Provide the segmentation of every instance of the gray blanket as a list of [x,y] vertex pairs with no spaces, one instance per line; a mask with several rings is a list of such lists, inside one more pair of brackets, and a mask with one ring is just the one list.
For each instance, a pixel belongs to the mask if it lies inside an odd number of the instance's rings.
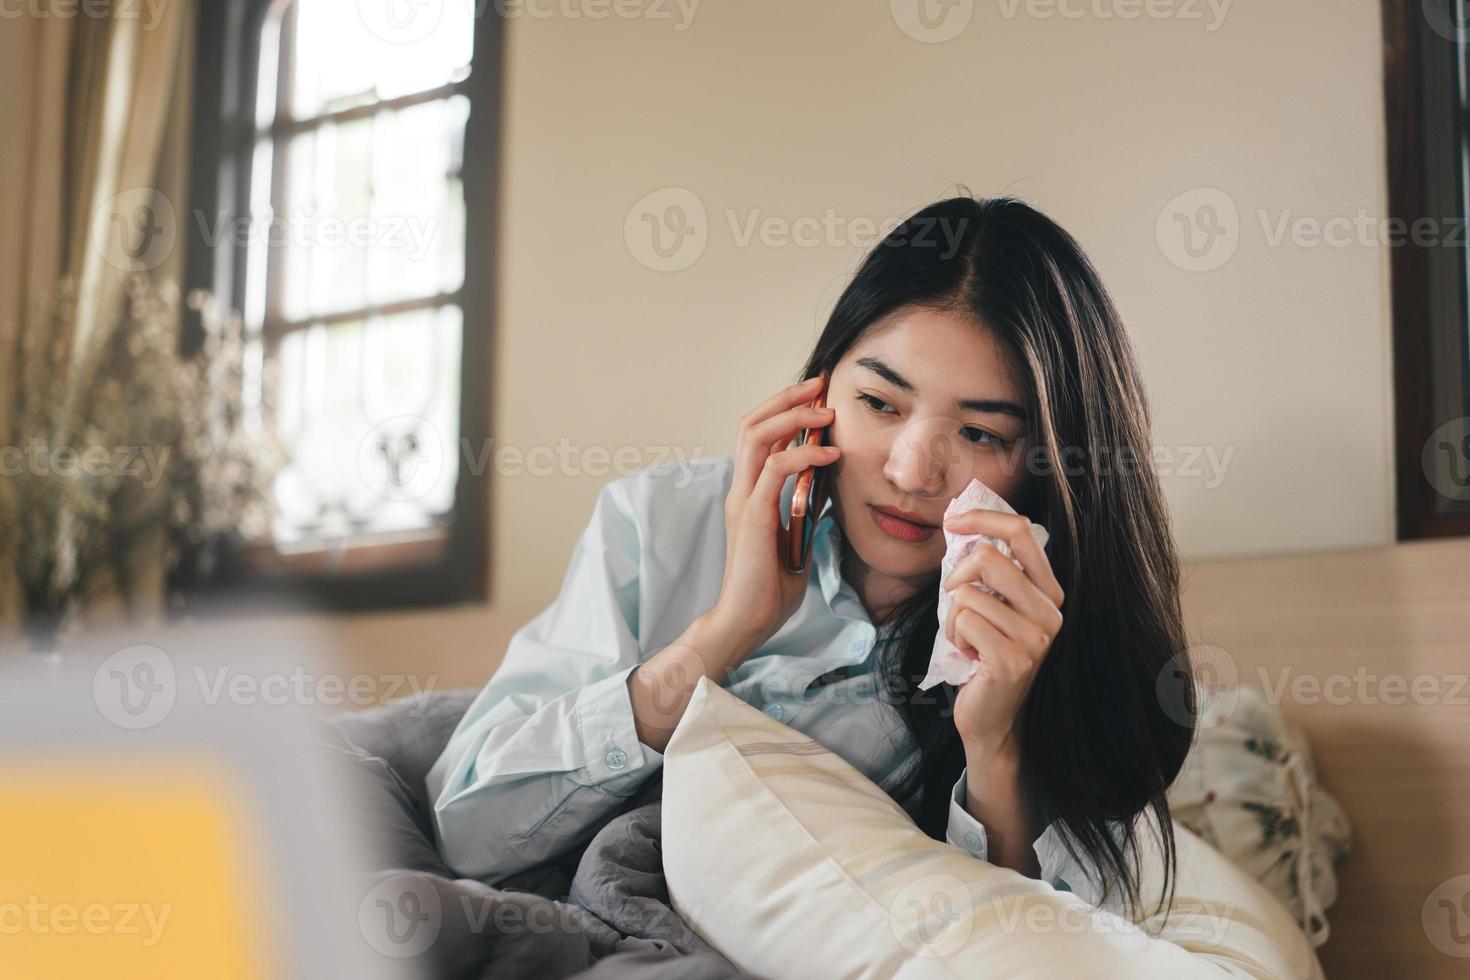
[[558,858],[491,885],[454,875],[436,849],[425,776],[477,691],[456,690],[420,694],[363,712],[330,717],[322,729],[323,742],[341,753],[351,772],[356,807],[370,835],[377,866],[363,869],[362,893],[373,898],[370,943],[436,979],[481,978],[711,980],[752,978],[703,941],[671,907],[663,876],[661,853],[661,771],[592,835],[566,841]]

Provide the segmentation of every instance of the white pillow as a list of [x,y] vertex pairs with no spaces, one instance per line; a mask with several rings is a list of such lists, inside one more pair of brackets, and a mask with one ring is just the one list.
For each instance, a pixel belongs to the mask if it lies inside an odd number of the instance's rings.
[[[1322,978],[1314,951],[1285,909],[1257,883],[1184,828],[1176,828],[1179,864],[1174,910],[1165,924],[1154,914],[1136,924],[1092,906],[1077,896],[985,862],[923,833],[897,803],[852,765],[802,733],[770,718],[709,679],[701,678],[664,754],[662,858],[672,905],[698,933],[741,969],[772,978],[901,977],[1116,977],[1182,980],[1197,977]],[[1145,897],[1159,894],[1158,847],[1148,836],[1141,878]]]

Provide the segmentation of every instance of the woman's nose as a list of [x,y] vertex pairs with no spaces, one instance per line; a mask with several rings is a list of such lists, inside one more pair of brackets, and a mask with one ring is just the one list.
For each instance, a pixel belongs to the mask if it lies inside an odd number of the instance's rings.
[[964,448],[971,444],[958,436],[950,420],[938,419],[916,420],[903,428],[891,448],[884,470],[885,475],[896,488],[916,497],[936,496],[944,492],[952,475],[970,473],[973,449]]

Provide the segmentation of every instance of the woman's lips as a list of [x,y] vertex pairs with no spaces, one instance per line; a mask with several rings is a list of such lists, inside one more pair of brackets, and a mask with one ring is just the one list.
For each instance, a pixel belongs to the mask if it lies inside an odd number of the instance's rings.
[[883,513],[871,505],[868,505],[875,524],[882,531],[892,537],[907,543],[919,543],[929,540],[939,528],[921,525]]

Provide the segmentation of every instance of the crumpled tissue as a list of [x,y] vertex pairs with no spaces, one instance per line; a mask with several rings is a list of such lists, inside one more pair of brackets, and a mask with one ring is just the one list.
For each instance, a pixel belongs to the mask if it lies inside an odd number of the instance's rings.
[[[943,584],[956,566],[982,542],[988,542],[1019,566],[1007,541],[979,533],[958,533],[945,528],[946,552],[942,560],[938,612],[939,628],[936,635],[928,672],[917,688],[925,691],[943,681],[958,686],[970,680],[978,668],[978,663],[960,652],[945,636],[944,627],[953,603],[952,592],[943,588]],[[1017,513],[1001,496],[977,478],[949,503],[944,513],[946,519],[956,514],[979,508],[1012,513]],[[1030,530],[1039,547],[1044,548],[1049,537],[1046,527],[1030,521]],[[976,580],[974,584],[991,595],[999,594],[981,581]]]

